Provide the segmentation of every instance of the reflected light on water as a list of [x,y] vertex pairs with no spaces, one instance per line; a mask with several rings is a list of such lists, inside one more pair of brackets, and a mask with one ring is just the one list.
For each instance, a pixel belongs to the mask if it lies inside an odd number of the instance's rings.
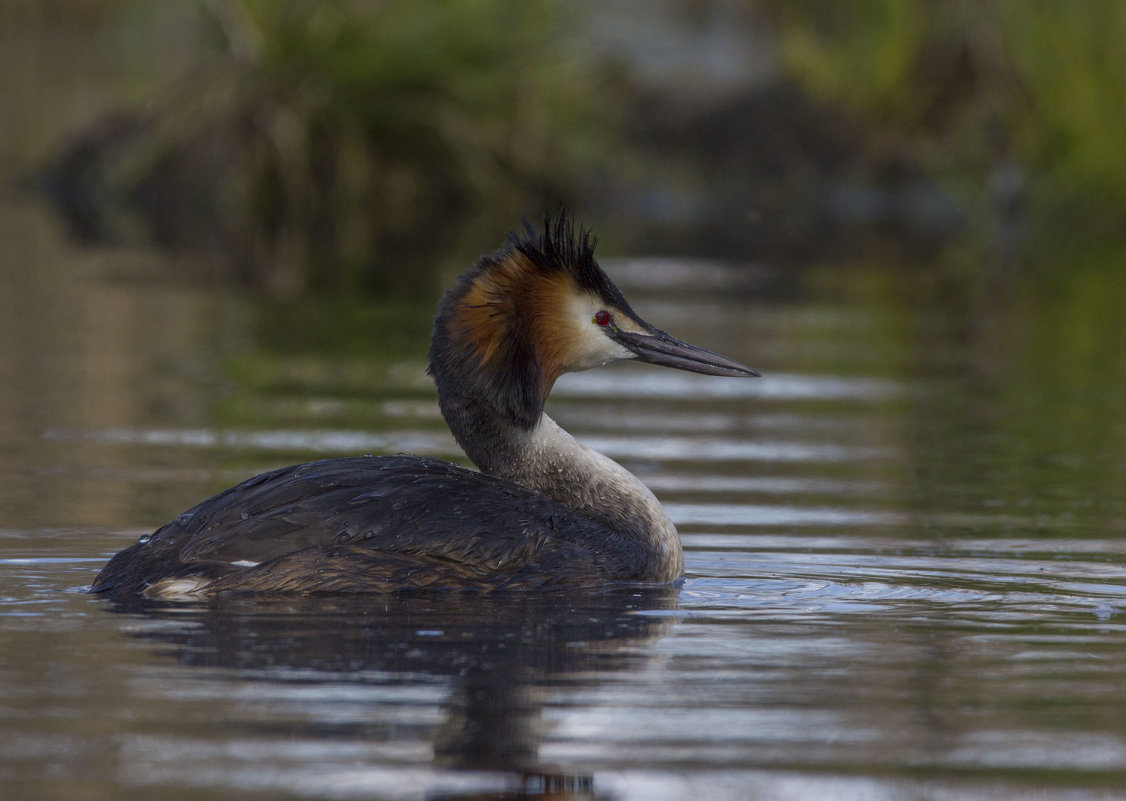
[[775,400],[848,400],[887,401],[901,397],[904,388],[897,382],[872,378],[850,378],[818,375],[770,374],[769,380],[753,379],[735,381],[671,372],[654,372],[633,368],[620,368],[564,375],[557,383],[555,393],[560,397],[673,399],[684,400],[706,400],[752,398]]
[[[682,532],[689,578],[667,598],[550,600],[542,608],[494,598],[475,608],[459,598],[118,607],[80,592],[106,557],[200,500],[265,468],[321,456],[406,452],[460,459],[456,444],[438,422],[421,338],[409,363],[366,342],[360,359],[320,347],[325,331],[310,330],[300,357],[258,332],[290,328],[284,310],[223,294],[107,281],[62,259],[40,271],[8,263],[12,333],[36,347],[0,351],[0,601],[0,798],[246,798],[567,798],[660,801],[774,799],[1110,799],[1126,781],[1126,503],[1122,491],[1126,448],[1115,422],[1126,404],[1116,364],[1059,351],[1058,291],[1043,309],[990,309],[997,330],[945,307],[918,309],[895,299],[913,275],[896,265],[858,266],[862,288],[847,302],[810,291],[747,311],[751,297],[647,297],[644,312],[692,342],[738,344],[730,355],[763,370],[761,380],[722,380],[626,364],[562,379],[548,411],[583,442],[623,462],[655,490]],[[1120,337],[1120,315],[1093,342]],[[359,322],[333,317],[319,324],[361,329]]]

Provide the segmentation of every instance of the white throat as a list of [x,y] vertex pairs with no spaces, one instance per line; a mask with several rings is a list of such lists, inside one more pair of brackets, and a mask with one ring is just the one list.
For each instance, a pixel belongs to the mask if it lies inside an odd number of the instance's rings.
[[667,574],[662,580],[673,581],[683,575],[683,557],[679,536],[674,524],[649,488],[625,468],[606,456],[580,443],[544,413],[534,428],[520,435],[522,440],[514,450],[516,458],[492,472],[502,477],[540,491],[576,510],[615,527],[627,521],[646,531],[653,546],[662,555]]

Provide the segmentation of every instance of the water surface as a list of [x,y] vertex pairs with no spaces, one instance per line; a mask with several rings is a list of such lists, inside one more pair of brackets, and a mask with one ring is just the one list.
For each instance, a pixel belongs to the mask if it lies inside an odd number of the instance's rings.
[[108,556],[209,494],[269,467],[330,455],[408,451],[458,459],[423,372],[429,305],[322,303],[300,312],[170,278],[166,264],[141,254],[68,248],[41,211],[23,204],[3,217],[0,380],[0,796],[7,798],[470,798],[535,796],[630,799],[1090,799],[1126,797],[1126,569],[1122,548],[1126,451],[1123,283],[1113,271],[1088,268],[1057,279],[1013,275],[976,300],[938,285],[925,271],[890,262],[808,272],[799,283],[784,275],[753,294],[667,281],[646,285],[638,263],[608,263],[643,316],[681,336],[761,368],[763,380],[714,379],[627,364],[563,379],[548,408],[557,421],[642,476],[667,506],[683,534],[689,578],[675,591],[535,598],[413,598],[119,605],[81,592]]

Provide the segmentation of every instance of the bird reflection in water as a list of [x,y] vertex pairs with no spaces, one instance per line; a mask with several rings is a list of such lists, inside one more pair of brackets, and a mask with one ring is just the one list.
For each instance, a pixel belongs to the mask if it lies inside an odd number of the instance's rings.
[[[546,764],[540,757],[540,746],[550,734],[544,715],[545,704],[563,692],[596,686],[610,674],[642,668],[674,619],[678,589],[666,587],[582,593],[408,594],[385,597],[285,598],[234,597],[197,605],[133,599],[115,599],[112,609],[129,616],[131,633],[159,644],[183,665],[213,671],[216,680],[229,680],[232,668],[244,682],[300,683],[302,701],[308,698],[310,680],[327,688],[359,683],[378,688],[446,685],[437,727],[387,724],[388,710],[375,700],[369,713],[335,720],[331,703],[284,722],[288,736],[405,745],[403,737],[432,746],[435,785],[427,790],[427,799],[605,799],[611,796],[596,789],[592,766]],[[254,736],[257,728],[276,736],[279,720],[255,720],[251,715],[241,728]],[[453,776],[471,780],[451,788],[442,780]],[[236,737],[226,727],[216,738]],[[370,767],[381,767],[378,754]]]

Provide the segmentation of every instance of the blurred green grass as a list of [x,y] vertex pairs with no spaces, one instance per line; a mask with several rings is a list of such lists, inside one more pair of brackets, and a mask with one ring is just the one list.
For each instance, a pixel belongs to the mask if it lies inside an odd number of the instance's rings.
[[1013,163],[1024,169],[1034,228],[1054,238],[1081,229],[1100,236],[1117,236],[1126,210],[1126,148],[1122,148],[1126,111],[1126,4],[1112,0],[1071,3],[1054,0],[861,0],[842,5],[800,0],[769,3],[771,17],[779,27],[781,64],[816,95],[847,107],[874,127],[903,138],[934,174],[944,176],[964,200],[985,214],[992,195],[1004,190],[1000,169]]
[[[116,90],[99,123],[81,128],[54,167],[69,177],[55,199],[76,209],[80,236],[176,247],[198,244],[220,254],[224,273],[279,297],[411,291],[428,297],[464,263],[521,219],[561,205],[598,212],[600,231],[621,232],[630,251],[682,249],[727,258],[805,261],[856,258],[822,207],[852,203],[858,238],[878,239],[910,215],[875,221],[861,206],[906,209],[912,196],[896,192],[893,171],[935,179],[970,225],[926,232],[912,253],[931,253],[957,239],[1050,269],[1066,264],[1083,242],[1119,242],[1126,205],[1126,51],[1126,4],[1110,0],[1067,3],[1056,0],[868,0],[839,4],[799,0],[742,2],[752,26],[772,31],[777,73],[768,82],[750,75],[721,92],[695,76],[662,86],[646,85],[631,69],[650,45],[645,26],[629,27],[614,49],[586,41],[601,22],[595,4],[521,0],[449,0],[441,3],[341,0],[202,0],[188,4],[118,0],[41,0],[0,11],[0,20],[28,22],[44,53],[57,48],[53,28],[92,28],[105,48],[135,49],[128,91]],[[706,25],[710,4],[668,4],[634,12],[634,24],[661,13],[684,29],[683,44],[710,40],[686,35],[692,25]],[[774,249],[763,247],[765,229],[781,232]],[[709,53],[696,52],[684,62],[704,64]],[[947,259],[960,271],[973,259]],[[935,197],[921,180],[924,202]]]
[[[370,291],[418,284],[417,259],[458,240],[460,228],[476,223],[500,232],[513,225],[524,211],[574,201],[578,180],[609,150],[604,120],[612,118],[589,62],[565,42],[567,8],[536,0],[362,3],[345,0],[219,0],[197,4],[192,35],[197,51],[184,75],[162,87],[148,106],[111,119],[70,150],[62,169],[83,212],[100,216],[89,224],[91,233],[150,229],[155,244],[214,243],[229,254],[241,278],[283,297],[312,292]],[[122,18],[146,12],[124,3]],[[128,209],[139,209],[145,221],[128,220]]]

